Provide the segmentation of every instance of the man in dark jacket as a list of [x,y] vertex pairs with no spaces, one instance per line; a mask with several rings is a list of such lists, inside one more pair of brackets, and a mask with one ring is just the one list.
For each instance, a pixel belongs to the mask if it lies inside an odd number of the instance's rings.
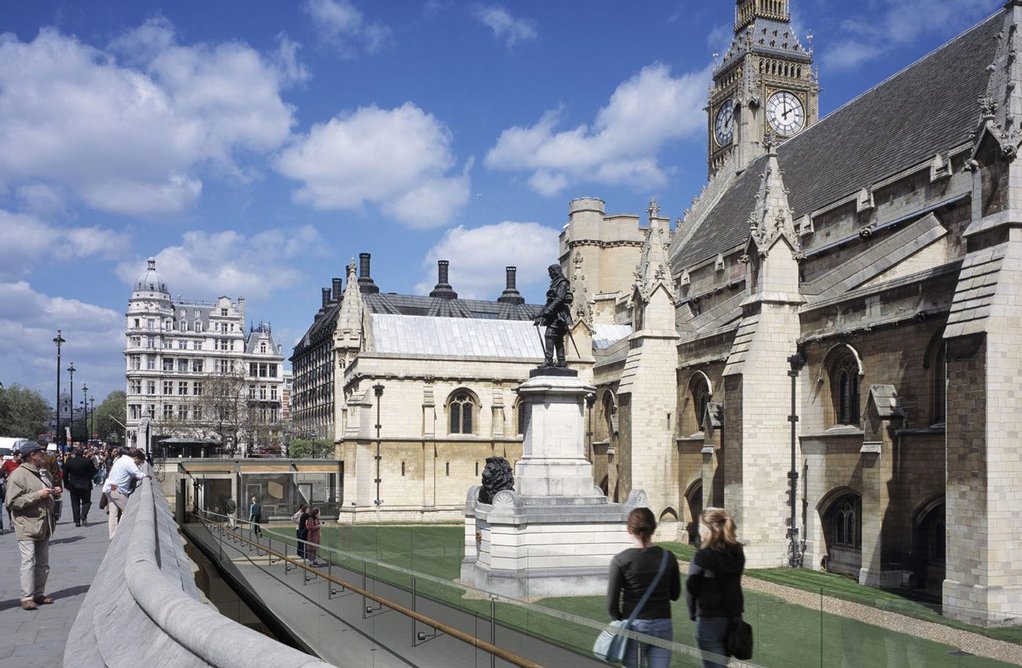
[[73,517],[76,526],[87,526],[87,519],[91,504],[91,492],[96,469],[95,465],[91,458],[85,456],[80,448],[75,448],[71,458],[64,464],[64,472],[65,486],[70,495]]

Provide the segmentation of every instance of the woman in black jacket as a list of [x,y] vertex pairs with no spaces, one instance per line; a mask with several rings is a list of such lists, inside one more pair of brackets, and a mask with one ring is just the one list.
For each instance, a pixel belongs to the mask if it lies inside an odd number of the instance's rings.
[[[741,578],[744,568],[745,558],[742,545],[737,540],[735,523],[725,510],[718,508],[707,508],[701,513],[700,522],[701,546],[692,559],[686,584],[686,601],[688,605],[690,618],[696,621],[696,640],[700,649],[715,655],[727,656],[726,639],[729,626],[740,617],[744,609],[744,601],[741,586]],[[704,668],[726,666],[727,662],[704,656],[703,661]]]
[[[614,557],[610,566],[607,601],[609,615],[615,620],[628,619],[657,573],[665,551],[662,547],[652,545],[652,537],[656,527],[655,517],[648,508],[635,508],[628,516],[627,531],[636,543],[636,547],[624,550]],[[675,554],[668,552],[666,569],[629,630],[669,641],[674,640],[671,618],[671,602],[680,598],[680,579],[679,568]],[[644,657],[647,668],[667,668],[671,660],[670,649],[640,642],[637,649],[633,641],[629,639],[623,664],[628,668],[638,666],[637,657]]]

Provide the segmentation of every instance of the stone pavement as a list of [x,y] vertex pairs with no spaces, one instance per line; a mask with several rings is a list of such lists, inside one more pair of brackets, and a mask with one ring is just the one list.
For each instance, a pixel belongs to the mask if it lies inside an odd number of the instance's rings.
[[[93,504],[89,527],[74,527],[69,505],[65,499],[63,513],[50,545],[50,572],[46,593],[55,599],[54,604],[42,606],[33,612],[20,609],[20,553],[5,510],[3,520],[7,533],[0,535],[0,615],[0,665],[28,668],[49,668],[61,666],[64,649],[69,631],[108,547],[106,513]],[[94,497],[98,500],[99,493],[94,490]]]

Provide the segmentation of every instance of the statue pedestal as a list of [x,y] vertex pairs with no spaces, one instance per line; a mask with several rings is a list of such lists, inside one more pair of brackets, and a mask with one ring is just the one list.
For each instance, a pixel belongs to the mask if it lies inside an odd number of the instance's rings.
[[562,369],[548,375],[540,371],[517,389],[528,413],[523,456],[515,467],[515,489],[498,492],[490,505],[479,501],[479,487],[470,488],[466,505],[465,555],[461,571],[463,582],[483,590],[514,598],[591,595],[605,594],[610,560],[616,553],[634,545],[625,528],[630,509],[645,504],[645,493],[635,490],[626,504],[612,504],[593,483],[591,464],[584,457],[584,398],[595,390]]

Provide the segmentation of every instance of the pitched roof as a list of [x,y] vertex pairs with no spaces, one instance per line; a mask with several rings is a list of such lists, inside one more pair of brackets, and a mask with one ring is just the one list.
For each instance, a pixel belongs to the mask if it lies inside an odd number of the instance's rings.
[[447,357],[481,357],[532,360],[542,358],[544,354],[537,328],[527,321],[504,321],[474,318],[455,318],[385,314],[377,313],[370,316],[372,326],[373,346],[374,352]]
[[[778,159],[796,218],[819,209],[891,175],[921,163],[968,140],[980,121],[978,98],[985,93],[990,74],[986,68],[996,59],[997,35],[1004,23],[1003,10],[851,101],[776,148]],[[717,204],[697,221],[685,223],[697,226],[684,243],[673,248],[672,269],[676,273],[740,246],[749,234],[748,220],[767,159],[763,155],[738,177]]]

